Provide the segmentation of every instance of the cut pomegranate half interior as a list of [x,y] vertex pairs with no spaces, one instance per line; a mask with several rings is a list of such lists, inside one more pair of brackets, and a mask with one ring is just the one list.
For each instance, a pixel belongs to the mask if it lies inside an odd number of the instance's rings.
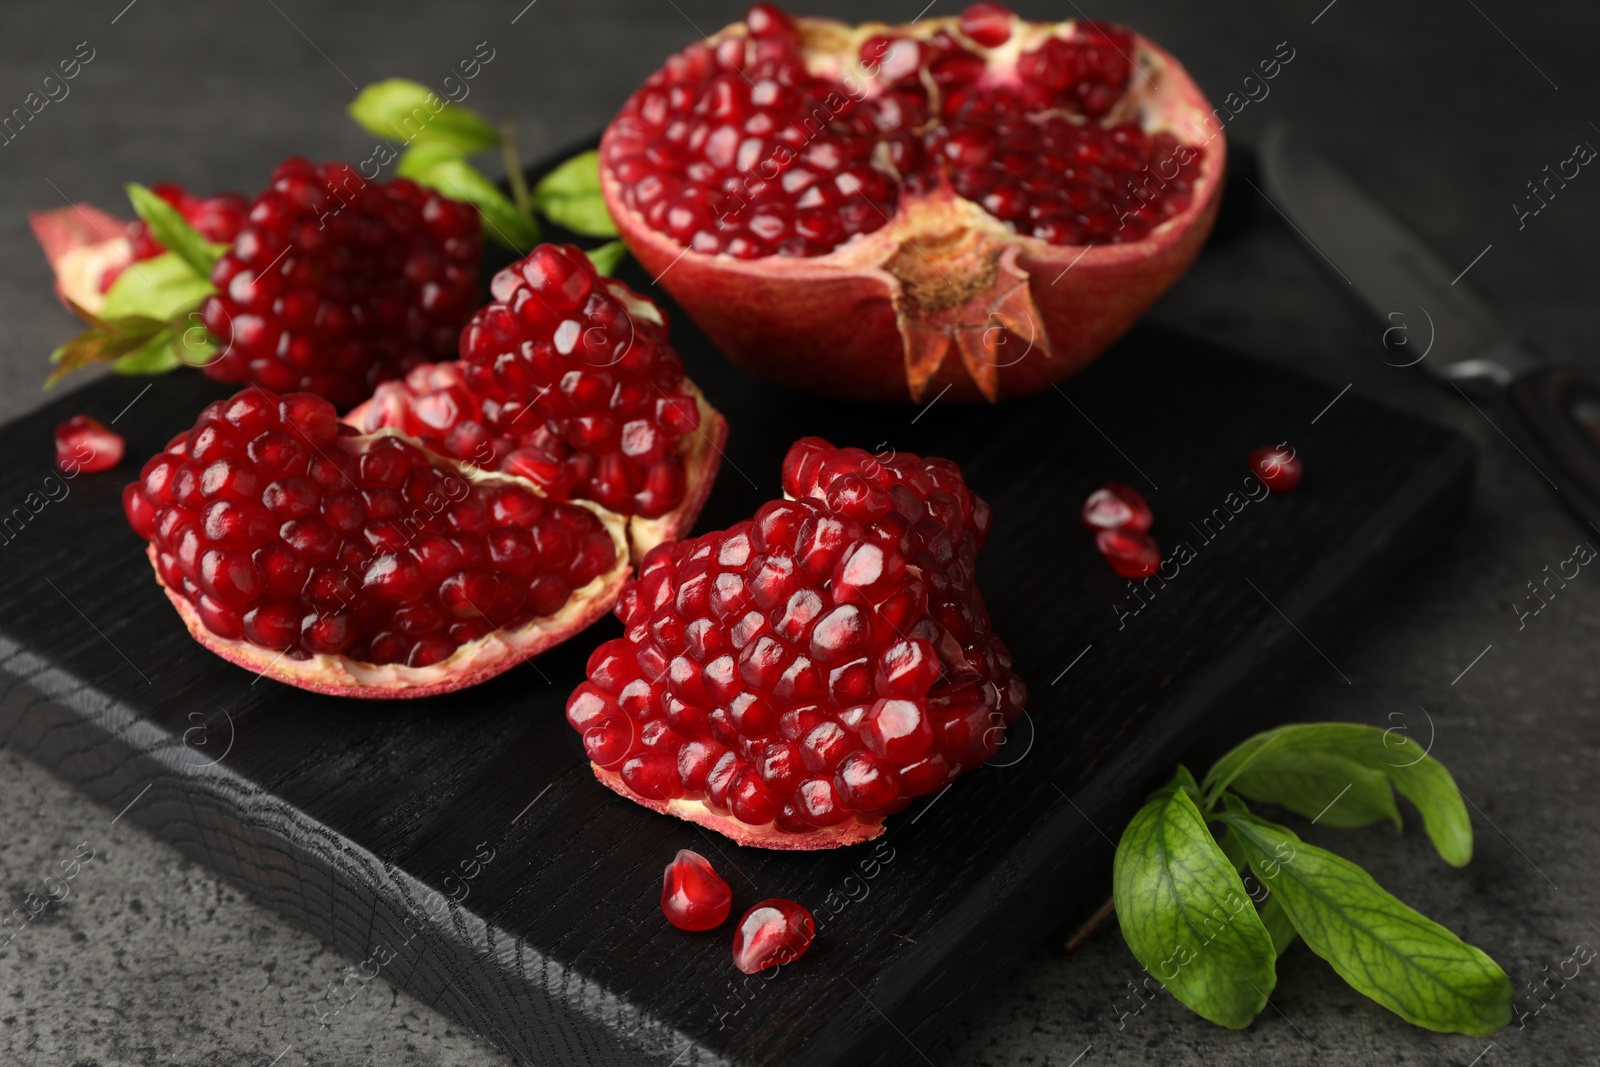
[[332,404],[312,394],[277,395],[253,386],[204,410],[195,427],[150,460],[122,497],[129,522],[143,539],[160,583],[196,640],[238,666],[298,687],[334,695],[373,698],[417,697],[452,691],[490,678],[590,625],[611,607],[630,570],[621,519],[586,501],[547,501],[530,481],[441,458],[393,429],[364,436],[339,423]]
[[631,251],[735,362],[778,382],[820,394],[857,399],[989,399],[1035,391],[1079,369],[1117,338],[1191,264],[1215,219],[1226,151],[1208,101],[1176,60],[1156,44],[1125,28],[1088,20],[1041,25],[984,2],[959,17],[922,19],[902,27],[789,17],[768,3],[755,5],[745,19],[671,57],[625,104],[601,141],[603,192]]
[[528,478],[552,499],[589,499],[625,518],[635,560],[663,541],[678,539],[692,526],[709,492],[721,460],[728,424],[685,375],[682,361],[669,342],[667,318],[656,305],[621,282],[598,274],[586,256],[575,247],[543,245],[493,279],[493,302],[476,314],[461,335],[460,361],[420,366],[402,380],[379,385],[372,399],[350,412],[345,421],[365,432],[394,426],[459,460]]
[[780,849],[824,849],[869,839],[882,831],[884,818],[991,758],[1024,706],[1027,693],[990,621],[974,580],[975,557],[989,530],[990,512],[949,461],[903,454],[884,459],[808,437],[792,447],[782,469],[787,499],[764,504],[750,521],[652,551],[617,602],[625,636],[602,644],[590,657],[587,680],[569,698],[567,714],[603,784],[653,809],[707,826],[743,844]]

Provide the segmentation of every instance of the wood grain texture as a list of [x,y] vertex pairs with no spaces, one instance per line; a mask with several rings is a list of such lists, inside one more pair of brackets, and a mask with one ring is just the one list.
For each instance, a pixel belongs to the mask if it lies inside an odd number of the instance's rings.
[[[729,369],[675,308],[674,335],[694,376],[732,424],[726,464],[700,527],[721,528],[779,494],[779,461],[800,435],[953,457],[996,510],[995,529],[978,567],[991,612],[1033,694],[1028,717],[994,762],[891,820],[884,841],[819,855],[746,850],[617,798],[594,782],[561,709],[592,648],[618,631],[610,618],[557,650],[475,690],[413,703],[343,702],[256,680],[192,643],[157,587],[120,509],[120,487],[221,388],[189,373],[162,378],[119,419],[130,457],[117,471],[50,484],[51,426],[78,411],[110,421],[150,382],[107,378],[0,430],[0,583],[0,736],[107,805],[223,873],[350,956],[358,975],[403,986],[528,1063],[791,1065],[937,1062],[940,1030],[961,1018],[968,993],[1104,898],[1113,840],[1135,805],[1182,757],[1196,763],[1272,717],[1271,695],[1302,671],[1336,671],[1338,637],[1395,578],[1451,531],[1467,501],[1475,457],[1464,439],[1348,395],[1312,426],[1333,392],[1181,337],[1140,328],[1100,364],[1058,391],[992,408],[854,406],[822,403],[768,386]],[[730,878],[738,911],[770,895],[807,903],[822,926],[811,953],[774,976],[742,977],[729,962],[731,927],[698,936],[669,928],[657,910],[661,867],[683,846],[703,852]],[[1083,496],[1108,478],[1132,482],[1150,495],[1164,549],[1186,540],[1197,554],[1135,617],[1117,619],[1130,589],[1101,562],[1076,519]],[[1247,450],[1288,437],[1309,468],[1299,491],[1248,505],[1209,540],[1196,527],[1242,485]],[[339,1006],[333,997],[308,1009],[306,1028]]]

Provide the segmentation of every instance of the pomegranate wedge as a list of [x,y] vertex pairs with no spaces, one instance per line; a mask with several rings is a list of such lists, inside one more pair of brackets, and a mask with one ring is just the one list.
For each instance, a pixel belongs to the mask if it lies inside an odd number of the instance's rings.
[[586,256],[573,246],[543,245],[495,277],[491,286],[495,300],[478,312],[461,335],[459,362],[423,365],[402,380],[379,385],[372,399],[350,412],[345,420],[365,432],[391,426],[417,437],[439,453],[532,480],[551,499],[589,499],[626,518],[634,560],[659,543],[681,537],[692,525],[708,495],[721,460],[728,424],[685,375],[682,361],[669,342],[666,316],[656,305],[621,282],[598,274]]
[[232,663],[287,684],[334,695],[370,698],[416,697],[448,692],[486,680],[586,627],[610,609],[630,570],[622,520],[585,501],[548,502],[531,482],[437,456],[393,429],[366,436],[340,424],[331,403],[311,394],[274,394],[254,386],[206,408],[195,426],[150,460],[123,497],[127,518],[143,539],[160,583],[195,639]]
[[1036,391],[1083,367],[1120,335],[1192,263],[1214,221],[1224,165],[1225,145],[1203,94],[1171,54],[1129,30],[1100,22],[1033,23],[988,2],[959,15],[898,26],[791,17],[763,2],[745,18],[672,57],[630,98],[604,134],[601,150],[602,189],[627,246],[734,362],[784,385],[840,398],[989,400]]
[[1026,689],[989,621],[972,569],[991,520],[988,505],[969,491],[954,463],[902,454],[885,460],[809,437],[795,444],[784,464],[783,488],[793,499],[765,503],[750,521],[652,551],[617,603],[625,635],[600,646],[589,659],[587,680],[569,698],[567,713],[602,784],[650,808],[707,826],[743,844],[778,849],[820,849],[860,842],[882,833],[884,818],[991,758],[1026,703]]

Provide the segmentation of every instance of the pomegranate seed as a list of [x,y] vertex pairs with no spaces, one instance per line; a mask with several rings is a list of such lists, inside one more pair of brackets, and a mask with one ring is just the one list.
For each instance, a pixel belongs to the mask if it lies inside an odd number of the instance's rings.
[[791,900],[775,898],[756,904],[744,914],[735,930],[733,945],[733,964],[743,973],[754,974],[769,967],[787,964],[801,957],[811,945],[815,931],[815,919],[806,908]]
[[665,870],[661,900],[662,911],[670,923],[677,928],[690,931],[709,930],[721,924],[727,917],[731,907],[732,891],[703,856],[690,850],[680,850]]
[[1114,529],[1131,529],[1143,532],[1149,530],[1153,523],[1153,513],[1139,492],[1126,484],[1108,483],[1091,493],[1084,504],[1081,515],[1082,523],[1091,530]]
[[56,460],[56,466],[63,471],[75,470],[96,473],[111,469],[121,462],[125,449],[125,442],[121,436],[91,417],[77,414],[56,427],[54,432]]
[[963,11],[959,19],[959,28],[964,35],[982,47],[995,48],[1009,40],[1011,33],[1012,12],[998,4],[987,2],[979,2],[971,5]]
[[1146,533],[1135,528],[1103,529],[1096,534],[1096,545],[1116,573],[1126,578],[1137,579],[1147,578],[1156,572],[1161,562],[1160,549],[1154,540]]
[[1269,489],[1279,492],[1292,492],[1300,483],[1303,473],[1303,463],[1291,448],[1284,444],[1257,448],[1249,454],[1248,463],[1251,469]]
[[[244,222],[248,206],[244,198],[236,194],[224,193],[208,198],[196,197],[175,183],[163,182],[151,187],[151,191],[177,209],[187,222],[209,241],[222,244],[233,244]],[[167,250],[154,239],[143,220],[137,220],[127,228],[132,250],[127,261],[140,262],[161,254]],[[102,275],[99,285],[102,292],[106,291],[128,266],[128,262],[120,262]]]

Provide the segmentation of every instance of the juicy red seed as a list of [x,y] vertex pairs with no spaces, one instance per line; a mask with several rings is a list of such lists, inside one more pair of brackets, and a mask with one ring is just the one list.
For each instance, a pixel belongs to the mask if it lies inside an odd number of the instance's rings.
[[1129,529],[1148,532],[1153,523],[1153,513],[1141,494],[1130,486],[1113,482],[1096,489],[1086,500],[1081,513],[1083,525],[1092,530],[1113,529]]
[[1299,484],[1303,475],[1303,463],[1292,448],[1283,443],[1277,446],[1267,446],[1252,451],[1248,458],[1249,467],[1270,490],[1281,492],[1292,492]]
[[[856,813],[881,817],[989,757],[1022,707],[1024,689],[971,581],[977,550],[988,527],[988,507],[966,487],[955,464],[903,454],[886,458],[810,439],[797,443],[784,464],[784,490],[797,499],[768,503],[750,521],[689,541],[652,549],[617,604],[625,636],[603,645],[588,661],[588,681],[569,699],[568,716],[594,762],[618,772],[627,790],[645,799],[696,801],[761,835],[804,834],[843,824]],[[871,527],[829,506],[829,502],[859,509],[870,499]],[[969,712],[983,719],[977,735],[944,724]],[[975,709],[952,710],[961,693],[980,695]]]
[[805,908],[792,900],[776,898],[760,902],[748,910],[739,921],[733,940],[733,964],[743,973],[754,974],[769,967],[784,965],[800,958],[811,945],[815,932],[814,916]]
[[658,517],[680,507],[689,485],[683,461],[687,438],[699,439],[700,410],[684,378],[681,360],[668,343],[665,326],[637,312],[648,301],[618,282],[598,276],[588,258],[571,246],[540,245],[523,260],[497,275],[491,288],[497,300],[476,313],[459,338],[460,362],[419,365],[400,382],[386,383],[360,413],[361,430],[394,426],[454,458],[531,479],[555,500],[575,497],[594,501],[619,514]]
[[406,180],[370,181],[343,163],[314,167],[302,160],[287,160],[274,171],[270,188],[249,205],[207,214],[235,231],[214,239],[233,243],[214,268],[212,279],[219,289],[200,309],[204,325],[216,341],[216,353],[202,369],[219,381],[251,382],[274,391],[304,391],[320,394],[342,409],[368,396],[377,382],[399,377],[424,360],[448,358],[454,352],[458,333],[477,303],[476,267],[481,254],[480,223],[476,210]]
[[867,75],[868,93],[851,83],[812,75],[790,20],[770,4],[757,4],[747,16],[748,37],[732,32],[714,47],[697,43],[672,58],[625,106],[606,138],[602,162],[619,180],[623,199],[647,225],[696,253],[748,259],[774,255],[816,257],[890,224],[906,199],[948,186],[1019,233],[1058,245],[1137,242],[1191,205],[1205,150],[1127,121],[1113,121],[1134,77],[1137,40],[1122,28],[1090,21],[1051,29],[1027,52],[986,57],[968,49],[1000,49],[1024,23],[999,4],[980,1],[954,19],[960,37],[943,30],[924,42],[886,33],[867,38],[856,57]]
[[1156,572],[1161,562],[1160,548],[1149,534],[1134,528],[1121,529],[1102,529],[1096,535],[1096,546],[1116,573],[1126,578],[1135,579],[1147,578]]
[[91,417],[77,414],[55,428],[56,467],[68,473],[79,471],[95,473],[111,469],[121,462],[125,449],[125,442],[121,436]]
[[959,18],[959,27],[962,33],[976,43],[984,47],[993,48],[1005,43],[1011,37],[1011,26],[1012,12],[998,4],[987,2],[979,2],[971,5],[963,11]]
[[[493,632],[509,634],[561,611],[575,589],[617,568],[617,545],[586,507],[543,502],[523,486],[475,484],[400,437],[363,438],[340,431],[331,403],[311,394],[278,395],[255,386],[203,412],[198,430],[177,438],[171,450],[145,464],[140,480],[124,490],[124,509],[134,530],[160,547],[157,567],[170,590],[189,599],[204,624],[220,637],[245,641],[294,659],[347,653],[364,662],[430,667]],[[638,730],[613,707],[603,718],[620,729],[614,762],[626,756]],[[202,470],[187,460],[191,446],[215,456]],[[305,473],[273,478],[292,454],[300,457],[288,466]],[[587,737],[597,763],[612,750]]]
[[678,852],[674,860],[665,868],[661,901],[662,910],[668,921],[677,928],[690,931],[705,931],[720,925],[728,917],[732,900],[731,888],[715,871],[710,862],[698,853],[685,849]]

